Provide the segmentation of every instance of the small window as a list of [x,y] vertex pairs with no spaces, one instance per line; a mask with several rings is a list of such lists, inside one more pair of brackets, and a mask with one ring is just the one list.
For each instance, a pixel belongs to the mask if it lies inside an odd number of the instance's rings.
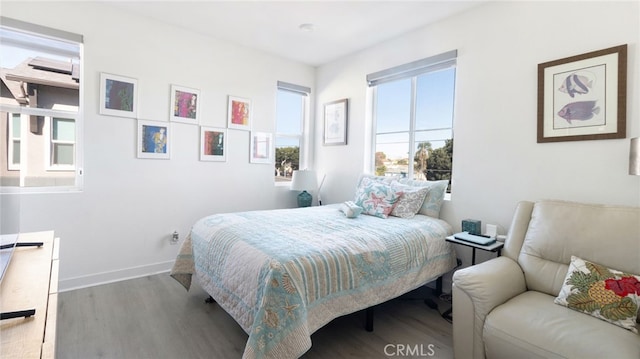
[[275,169],[275,182],[290,182],[291,180],[293,171],[300,169],[301,163],[301,148],[304,148],[304,130],[305,116],[307,105],[309,89],[299,86],[278,82],[277,100],[276,107],[276,125],[275,146],[276,150]]
[[56,169],[68,169],[73,170],[75,163],[75,120],[71,119],[53,118],[51,122],[50,163],[51,168]]
[[8,170],[15,171],[20,169],[20,159],[21,155],[20,151],[21,141],[21,114],[9,113],[8,116],[8,129],[7,131],[9,135],[8,138]]

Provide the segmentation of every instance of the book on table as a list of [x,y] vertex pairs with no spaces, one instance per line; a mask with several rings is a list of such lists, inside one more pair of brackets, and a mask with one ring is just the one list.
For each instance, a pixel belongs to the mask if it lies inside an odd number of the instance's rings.
[[487,236],[481,235],[477,235],[471,234],[467,232],[462,232],[454,234],[454,238],[456,239],[465,241],[481,245],[488,245],[492,244],[497,241],[496,240],[495,238]]

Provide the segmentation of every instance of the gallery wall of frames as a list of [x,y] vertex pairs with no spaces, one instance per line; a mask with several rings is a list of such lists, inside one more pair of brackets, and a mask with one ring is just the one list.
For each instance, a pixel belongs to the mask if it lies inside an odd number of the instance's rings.
[[273,134],[266,132],[252,131],[252,111],[250,99],[236,96],[228,95],[227,108],[227,128],[200,126],[200,116],[199,105],[201,98],[200,90],[173,84],[167,85],[170,98],[167,120],[151,120],[138,118],[139,108],[137,97],[138,87],[138,80],[134,78],[105,73],[100,73],[100,106],[99,113],[103,115],[131,118],[137,120],[136,146],[137,158],[144,159],[171,159],[171,149],[172,125],[176,123],[199,126],[200,130],[199,153],[199,160],[204,161],[226,162],[228,149],[227,142],[227,130],[249,131],[251,137],[249,163],[269,164],[273,162]]

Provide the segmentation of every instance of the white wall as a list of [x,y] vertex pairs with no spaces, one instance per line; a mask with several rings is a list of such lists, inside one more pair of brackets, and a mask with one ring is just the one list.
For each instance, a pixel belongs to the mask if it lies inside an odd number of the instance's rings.
[[249,132],[229,129],[227,163],[203,162],[198,161],[199,126],[174,123],[171,160],[148,160],[135,158],[136,120],[98,115],[99,73],[104,72],[136,78],[139,86],[139,119],[168,121],[170,84],[200,89],[201,125],[226,127],[227,95],[251,98],[253,108],[253,129],[260,131],[275,131],[276,82],[280,80],[314,88],[315,69],[310,67],[159,23],[153,20],[120,12],[118,9],[92,2],[53,3],[49,2],[2,2],[2,15],[8,17],[84,35],[84,66],[82,79],[84,88],[84,189],[81,193],[20,195],[20,201],[16,202],[15,195],[2,195],[3,202],[20,204],[20,230],[24,232],[53,229],[61,239],[61,289],[66,289],[120,279],[169,269],[180,247],[169,245],[169,236],[176,229],[184,238],[193,222],[206,215],[228,211],[295,207],[295,193],[273,185],[273,165],[249,164]]
[[[503,234],[508,229],[513,211],[518,201],[549,198],[611,204],[640,206],[640,177],[628,176],[629,137],[640,137],[639,78],[638,63],[640,56],[640,11],[639,2],[502,2],[490,3],[321,67],[317,71],[316,85],[317,101],[316,118],[322,119],[322,104],[339,98],[350,98],[349,137],[347,146],[324,147],[321,140],[322,121],[316,122],[316,168],[327,176],[322,195],[326,204],[352,199],[356,179],[365,166],[365,152],[370,138],[367,134],[367,111],[369,107],[365,79],[366,74],[455,49],[458,53],[454,131],[453,191],[451,200],[445,203],[441,216],[459,230],[461,219],[472,218],[499,225]],[[628,43],[627,139],[549,143],[537,144],[537,64]],[[466,264],[470,262],[469,249],[458,249]]]

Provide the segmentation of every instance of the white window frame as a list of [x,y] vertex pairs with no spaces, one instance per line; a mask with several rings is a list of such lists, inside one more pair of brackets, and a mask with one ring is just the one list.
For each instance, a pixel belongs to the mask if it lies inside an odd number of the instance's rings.
[[[413,178],[414,172],[413,162],[410,160],[415,157],[416,145],[415,138],[416,132],[423,132],[422,130],[416,131],[415,128],[416,121],[417,89],[417,81],[419,76],[437,71],[456,67],[457,49],[449,52],[438,55],[367,75],[367,81],[369,85],[371,106],[368,107],[371,109],[371,142],[370,151],[366,165],[368,171],[375,174],[375,162],[377,127],[377,110],[376,106],[377,102],[377,86],[384,83],[405,79],[411,79],[410,107],[409,130],[407,131],[409,136],[408,145],[409,145],[408,154],[409,160],[407,178]],[[453,121],[450,128],[453,140]],[[449,199],[450,194],[446,193],[446,198]]]
[[[16,163],[13,161],[14,155],[14,143],[18,142],[20,145],[20,160],[23,161],[22,139],[22,135],[25,130],[24,126],[23,126],[26,122],[19,113],[7,112],[8,129],[7,127],[8,135],[7,162],[9,171],[20,171],[20,163]],[[14,127],[13,123],[14,115],[18,115],[20,118],[20,137],[17,138],[13,137],[13,131]]]
[[[48,171],[71,171],[75,170],[76,158],[76,143],[75,139],[72,141],[55,140],[53,137],[54,129],[54,120],[58,119],[63,120],[73,120],[75,125],[75,119],[67,117],[51,116],[47,116],[45,119],[44,135],[48,140],[45,152],[45,163],[47,164],[46,169]],[[54,162],[54,146],[57,144],[69,144],[74,146],[74,156],[72,165],[61,165]],[[74,129],[74,136],[75,134],[75,127]]]
[[[301,95],[302,107],[302,113],[301,124],[299,133],[289,132],[275,132],[274,139],[274,162],[275,160],[275,144],[278,138],[282,138],[297,139],[299,144],[299,169],[304,169],[309,167],[309,131],[310,93],[311,92],[309,88],[284,82],[278,81],[277,92],[282,91],[288,91],[296,94]],[[292,181],[287,181],[277,182],[274,175],[274,182],[276,186],[290,186]],[[275,127],[277,131],[278,126],[276,122]]]

